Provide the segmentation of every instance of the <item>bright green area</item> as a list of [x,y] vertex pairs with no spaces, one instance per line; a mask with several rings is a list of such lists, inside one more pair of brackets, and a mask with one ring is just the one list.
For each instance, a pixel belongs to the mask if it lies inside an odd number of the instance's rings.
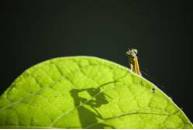
[[94,57],[80,56],[77,57],[55,58],[36,65],[30,68],[20,75],[0,97],[0,128],[193,128],[192,124],[183,112],[176,106],[172,100],[153,84],[142,77],[135,74],[125,67],[109,61]]

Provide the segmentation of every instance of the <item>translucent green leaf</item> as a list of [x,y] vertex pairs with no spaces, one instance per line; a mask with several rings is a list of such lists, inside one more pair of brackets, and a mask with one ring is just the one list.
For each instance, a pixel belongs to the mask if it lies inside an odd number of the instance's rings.
[[192,124],[186,116],[174,103],[171,99],[167,96],[156,86],[142,77],[135,74],[125,67],[109,61],[94,57],[78,56],[80,57],[74,57],[58,58],[49,60],[34,66],[27,70],[16,79],[4,93],[0,96],[0,128],[193,128]]

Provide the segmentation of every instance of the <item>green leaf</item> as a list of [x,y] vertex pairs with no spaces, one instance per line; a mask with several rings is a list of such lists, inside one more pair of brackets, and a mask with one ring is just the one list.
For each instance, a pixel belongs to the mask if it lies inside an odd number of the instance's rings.
[[171,99],[163,93],[160,89],[150,82],[142,77],[132,72],[127,68],[109,61],[94,57],[79,56],[77,57],[68,57],[52,59],[31,67],[18,77],[0,97],[0,128],[193,128],[193,125],[183,112],[177,107]]

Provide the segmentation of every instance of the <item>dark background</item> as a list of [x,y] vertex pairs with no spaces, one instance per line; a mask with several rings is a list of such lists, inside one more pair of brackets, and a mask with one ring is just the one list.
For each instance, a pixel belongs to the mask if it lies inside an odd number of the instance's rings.
[[1,20],[0,57],[1,93],[5,90],[16,77],[29,67],[37,63],[47,59],[60,56],[87,55],[96,56],[111,60],[126,66],[129,64],[125,55],[127,48],[137,48],[139,51],[139,58],[144,77],[150,80],[160,87],[165,92],[178,104],[193,122],[193,100],[192,63],[192,46],[193,36],[192,3],[185,0],[85,0],[75,1],[71,0],[67,1],[43,0],[15,0],[17,1],[3,0],[1,4]]

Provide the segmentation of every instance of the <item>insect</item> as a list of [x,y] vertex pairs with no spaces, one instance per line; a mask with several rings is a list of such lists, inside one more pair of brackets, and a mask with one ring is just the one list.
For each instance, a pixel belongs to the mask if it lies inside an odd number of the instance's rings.
[[137,74],[141,76],[142,75],[140,69],[137,55],[138,52],[137,49],[127,49],[129,50],[125,53],[127,54],[129,59],[130,69]]

